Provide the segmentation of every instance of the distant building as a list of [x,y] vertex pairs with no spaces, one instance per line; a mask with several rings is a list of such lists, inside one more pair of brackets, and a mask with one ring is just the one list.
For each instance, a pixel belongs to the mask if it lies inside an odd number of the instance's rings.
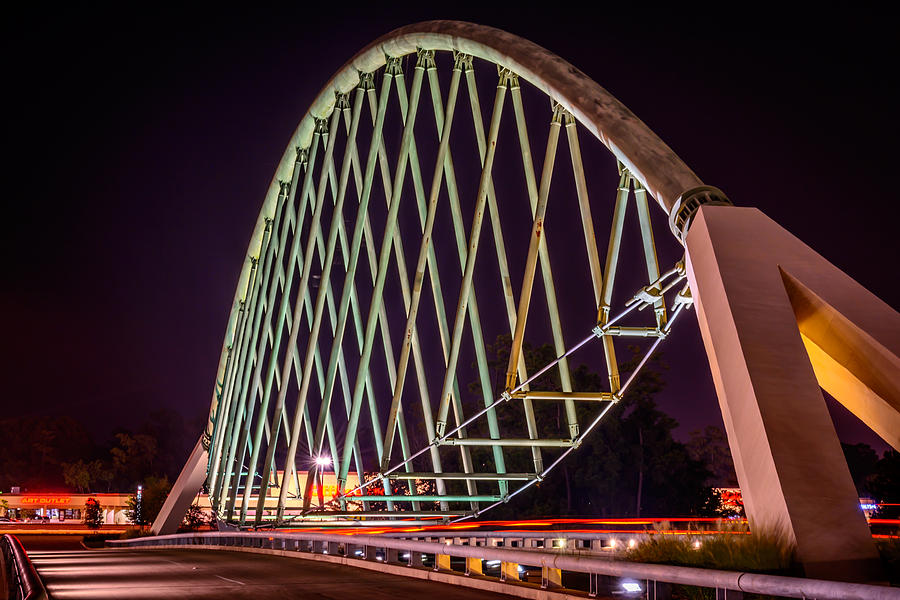
[[[0,498],[7,503],[6,514],[0,507],[0,515],[17,520],[25,520],[32,517],[46,517],[53,523],[82,522],[85,505],[88,498],[95,498],[100,504],[104,524],[127,525],[132,523],[127,515],[128,502],[135,492],[121,493],[66,493],[30,492],[22,493],[17,486],[11,494],[0,494]],[[287,505],[293,511],[299,511],[304,506],[297,489],[304,492],[309,473],[302,471],[297,473],[288,486],[289,499]],[[334,472],[324,472],[320,478],[322,498],[327,502],[337,496],[337,481]],[[266,500],[266,513],[273,513],[280,490],[278,486],[270,484]],[[207,495],[201,493],[194,500],[208,517],[212,515],[212,509]],[[346,494],[358,485],[358,476],[350,474],[344,488]],[[311,486],[311,499],[314,506],[319,502],[319,481]],[[361,507],[358,502],[351,502],[347,509],[358,511]],[[383,494],[376,486],[371,486],[368,494]],[[240,509],[243,497],[239,495],[235,506]],[[283,471],[277,471],[277,481],[283,481]],[[255,514],[255,505],[248,510],[251,515]]]
[[[724,512],[729,511],[733,511],[744,515],[744,506],[740,487],[732,487],[726,488],[722,488],[713,488],[713,492],[719,497],[719,509]],[[878,503],[874,498],[860,498],[860,508],[868,519],[872,518],[873,514],[877,511],[882,504]]]
[[744,515],[744,508],[741,489],[737,487],[722,487],[718,488],[713,488],[713,492],[719,497],[719,511],[724,514],[732,513],[740,515]]
[[[53,523],[82,521],[86,501],[90,498],[94,498],[100,503],[103,524],[130,525],[126,512],[132,493],[89,493],[85,494],[65,493],[28,492],[17,494],[4,494],[0,497],[7,502],[7,516],[12,519],[23,520],[33,517],[47,517]],[[202,507],[209,508],[208,499],[203,495],[200,503]]]

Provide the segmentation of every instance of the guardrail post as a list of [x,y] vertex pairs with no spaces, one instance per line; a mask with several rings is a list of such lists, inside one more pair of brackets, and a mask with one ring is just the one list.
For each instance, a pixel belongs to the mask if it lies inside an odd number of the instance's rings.
[[479,576],[483,576],[483,560],[480,558],[470,557],[466,557],[466,567],[465,574],[468,576],[474,575]]
[[599,574],[595,573],[588,573],[589,581],[589,597],[596,597],[599,592]]
[[451,559],[450,555],[439,554],[435,554],[435,560],[434,571],[451,571]]
[[542,576],[541,588],[544,589],[557,588],[562,587],[562,578],[560,569],[545,566],[541,566],[541,578]]
[[378,561],[377,555],[378,547],[369,545],[365,545],[363,548],[363,559],[369,561],[373,562]]
[[422,553],[418,551],[410,550],[408,553],[407,562],[408,567],[423,567]]
[[[722,588],[716,588],[715,592],[715,596],[716,600],[743,600],[743,592],[735,590],[730,590]],[[662,596],[652,598],[652,600],[663,600],[663,596]]]
[[384,548],[385,555],[384,560],[385,563],[393,564],[397,564],[401,562],[399,556],[399,550],[394,548]]
[[[645,598],[648,600],[671,600],[671,584],[665,582],[652,580],[644,580],[644,586],[646,591]],[[742,600],[743,596],[741,592],[728,590],[722,590],[716,589],[716,600]],[[727,591],[727,597],[721,594]]]
[[500,570],[500,581],[518,581],[520,580],[518,568],[520,564],[512,562],[501,561]]

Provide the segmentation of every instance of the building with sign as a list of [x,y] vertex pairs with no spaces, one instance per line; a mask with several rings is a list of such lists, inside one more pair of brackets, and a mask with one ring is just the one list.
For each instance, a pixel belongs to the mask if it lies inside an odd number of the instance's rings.
[[[135,493],[75,493],[21,492],[18,488],[14,488],[14,493],[0,495],[0,512],[0,516],[7,516],[12,519],[23,521],[37,517],[48,518],[51,523],[68,522],[82,522],[85,504],[89,498],[94,498],[100,503],[104,524],[126,525],[132,523],[126,514],[129,500]],[[337,495],[337,481],[333,472],[326,472],[319,475],[312,474],[316,479],[311,487],[310,496],[315,507],[320,497],[327,502]],[[289,484],[290,508],[301,509],[303,505],[298,489],[305,492],[308,472],[298,472]],[[208,497],[204,494],[199,494],[194,501],[206,513],[211,515],[212,511]],[[277,500],[280,489],[271,483],[266,501],[266,510]],[[343,491],[347,493],[358,485],[358,477],[350,475]],[[359,510],[358,503],[351,503],[347,510]],[[236,498],[236,509],[241,509],[242,497]],[[282,481],[283,474],[280,470],[277,474],[277,481]],[[255,505],[249,509],[251,514],[255,513]],[[377,489],[373,485],[373,489],[377,494]]]
[[[83,521],[85,504],[90,497],[96,499],[100,504],[103,524],[130,525],[130,521],[126,514],[131,493],[88,493],[84,494],[68,493],[59,493],[27,492],[16,494],[1,494],[0,499],[4,501],[5,515],[12,519],[24,521],[37,517],[46,518],[52,523],[79,522]],[[210,506],[205,494],[198,498],[198,504],[203,508],[208,510]]]

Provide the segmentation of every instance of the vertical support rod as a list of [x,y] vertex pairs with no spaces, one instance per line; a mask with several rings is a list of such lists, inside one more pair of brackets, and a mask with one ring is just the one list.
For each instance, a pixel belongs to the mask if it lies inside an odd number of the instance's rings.
[[393,241],[394,230],[396,226],[405,175],[409,157],[409,149],[413,136],[419,98],[424,71],[423,67],[417,65],[413,77],[409,109],[403,132],[400,153],[393,180],[393,196],[386,220],[385,229],[379,259],[378,269],[366,326],[364,342],[357,373],[350,414],[338,479],[338,487],[343,488],[349,466],[350,454],[349,450],[355,442],[360,411],[364,382],[371,358],[379,309],[383,300],[383,293]]
[[[281,299],[275,332],[272,343],[273,348],[268,365],[268,370],[250,457],[241,510],[241,521],[245,522],[252,489],[252,485],[261,448],[261,438],[264,424],[268,422],[268,410],[272,384],[277,370],[280,345],[289,304],[290,291],[295,270],[293,266],[300,244],[300,235],[294,235],[287,264],[290,268],[286,274],[284,289]],[[329,165],[332,161],[336,135],[331,135],[328,140],[321,173],[318,192],[318,202],[311,219],[313,227],[320,222],[326,187],[325,183]],[[304,289],[308,282],[310,265],[314,248],[314,236],[310,235],[307,242],[305,261],[301,277],[300,289]],[[280,425],[280,420],[272,424],[274,429],[269,438],[269,446],[275,446]],[[336,131],[338,122],[339,111],[333,111],[329,131]],[[257,365],[255,380],[259,380],[262,362]],[[268,491],[266,487],[260,489],[259,496],[264,499]],[[305,370],[302,382],[309,378],[310,373]],[[255,516],[256,523],[260,521],[262,515],[258,512]],[[292,428],[299,430],[301,423],[295,422]],[[268,473],[261,475],[264,481],[268,484]],[[274,297],[270,295],[270,301],[274,303]],[[287,389],[287,381],[281,387]],[[315,336],[311,335],[310,340],[316,340]]]
[[[332,220],[322,268],[319,290],[310,335],[310,341],[313,345],[313,357],[318,354],[318,330],[321,323],[321,301],[330,289],[330,275],[335,249],[337,223],[342,222],[342,209],[347,187],[350,165],[349,152],[350,148],[349,139],[355,139],[358,129],[364,91],[358,88],[354,100],[352,122],[347,145],[345,149]],[[311,243],[320,237],[316,235],[320,221],[314,218],[314,230],[310,232],[303,264],[303,271],[293,314],[294,325],[291,329],[287,346],[289,354],[284,363],[281,376],[283,383],[276,399],[275,415],[282,415],[287,391],[294,349],[296,345],[302,317],[303,301],[307,293],[312,260]],[[272,440],[267,449],[264,468],[262,472],[262,491],[267,488],[269,471],[272,466],[278,436],[273,433]],[[330,145],[333,148],[340,111],[336,108],[333,114]],[[260,522],[266,494],[260,493],[256,515],[256,522]],[[299,377],[302,386],[304,376],[311,377],[311,370],[307,371],[304,363],[304,373]],[[324,190],[319,190],[317,201],[324,204]],[[287,283],[283,298],[285,303],[289,297],[289,287]],[[321,215],[321,206],[316,206],[315,212]],[[293,264],[289,264],[289,270],[293,273]],[[309,349],[305,360],[310,360]],[[299,230],[294,237],[299,237]]]
[[[605,325],[609,318],[614,283],[624,225],[624,221],[629,193],[630,176],[627,170],[621,166],[620,179],[616,198],[604,272],[603,288],[597,321],[599,325]],[[610,391],[615,394],[620,389],[620,381],[614,347],[610,336],[603,336],[602,340],[606,359],[609,369]]]
[[[554,345],[557,355],[563,355],[566,350],[552,269],[550,261],[548,237],[545,230],[538,242],[538,256]],[[532,214],[536,213],[539,194],[535,177],[520,88],[517,84],[512,87],[513,104],[515,111],[524,171]],[[574,402],[568,399],[564,402],[569,435],[573,438],[578,435],[579,427]],[[573,390],[567,358],[558,363],[562,391],[569,392]],[[534,439],[537,435],[533,406],[530,399],[525,398],[523,402],[530,437]],[[556,102],[553,107],[554,119],[566,125],[575,119]],[[519,380],[524,381],[528,378],[521,352],[518,364]],[[539,448],[533,448],[536,469],[540,472],[542,465]],[[516,316],[510,318],[514,335],[515,330]]]
[[427,258],[431,247],[432,234],[443,173],[442,167],[448,151],[451,130],[460,80],[460,70],[454,69],[451,80],[443,130],[438,150],[428,202],[428,210],[425,221],[423,235],[418,256],[412,291],[397,369],[397,376],[383,444],[384,450],[382,468],[389,468],[393,438],[410,356],[410,349],[421,297]]
[[[244,456],[251,425],[251,421],[256,401],[257,385],[250,385],[251,371],[256,374],[264,359],[267,336],[262,333],[268,331],[274,295],[278,287],[278,277],[273,275],[276,271],[273,267],[274,261],[283,254],[287,231],[286,225],[290,219],[285,219],[282,224],[282,214],[293,208],[284,206],[284,194],[280,194],[274,221],[271,225],[271,237],[264,264],[264,286],[268,287],[267,299],[263,298],[261,288],[260,297],[265,300],[258,304],[257,320],[253,339],[258,339],[257,347],[253,356],[256,360],[256,368],[253,368],[253,360],[248,361],[243,375],[242,398],[239,413],[235,427],[243,426],[234,438],[227,463],[226,479],[222,481],[231,487],[226,513],[229,520],[233,514]],[[236,462],[237,473],[230,472]],[[263,326],[263,313],[265,313],[265,323]],[[281,235],[277,235],[280,225]]]
[[465,313],[471,289],[487,193],[487,189],[491,176],[504,100],[506,95],[508,71],[504,71],[499,78],[487,143],[487,150],[481,174],[469,240],[468,253],[455,318],[448,364],[443,383],[436,427],[437,435],[442,436],[445,431],[450,400],[452,383],[458,361]]
[[[653,282],[659,279],[659,270],[656,250],[649,210],[646,190],[637,180],[633,180],[635,201],[641,231],[642,241],[649,282]],[[654,304],[654,310],[658,329],[662,329],[666,323],[666,310],[664,301],[661,296]]]
[[[386,70],[382,85],[381,95],[366,166],[366,174],[348,259],[341,299],[338,308],[338,319],[332,344],[319,416],[313,442],[315,453],[320,450],[326,426],[326,415],[329,411],[337,367],[338,355],[348,315],[352,285],[355,276],[368,204],[371,192],[378,142],[381,138],[387,103],[387,98],[393,76]],[[296,472],[295,458],[299,441],[298,428],[295,426],[289,445],[285,465],[286,474]],[[295,419],[298,418],[306,404],[308,388],[298,395]],[[278,520],[283,517],[287,486],[283,486],[280,493],[278,505]]]
[[549,195],[561,124],[555,110],[550,126],[542,171],[538,200],[535,211],[518,306],[515,329],[510,350],[505,386],[507,391],[516,387],[517,367],[523,345],[525,325],[527,321],[538,257],[538,248],[543,232],[543,226]]
[[599,309],[602,294],[603,278],[599,257],[599,250],[597,245],[589,199],[576,121],[574,119],[566,123],[566,131],[580,211],[584,234],[587,253],[596,305]]

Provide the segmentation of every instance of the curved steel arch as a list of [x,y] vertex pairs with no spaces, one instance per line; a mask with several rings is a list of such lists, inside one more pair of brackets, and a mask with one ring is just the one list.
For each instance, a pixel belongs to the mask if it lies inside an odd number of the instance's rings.
[[240,276],[217,374],[220,381],[224,366],[225,349],[232,333],[234,309],[245,296],[253,258],[259,258],[266,217],[271,219],[280,188],[279,181],[290,180],[295,160],[295,149],[309,147],[316,119],[328,118],[335,106],[335,92],[346,93],[358,86],[360,73],[370,73],[385,66],[387,56],[399,58],[416,52],[418,48],[462,52],[508,68],[558,101],[589,131],[606,146],[643,186],[668,214],[683,193],[703,185],[698,176],[654,133],[626,107],[602,87],[567,61],[526,39],[492,27],[457,21],[430,21],[399,28],[374,41],[348,61],[320,91],[293,134],[270,182],[248,249],[248,257]]
[[[699,179],[657,136],[610,94],[570,64],[537,45],[500,30],[467,23],[436,21],[403,27],[373,42],[342,67],[321,91],[295,131],[270,184],[241,273],[223,345],[204,444],[209,448],[207,480],[214,506],[226,520],[252,521],[321,518],[324,508],[341,507],[330,514],[353,518],[347,506],[362,504],[363,514],[376,518],[371,502],[385,502],[389,512],[459,518],[478,514],[533,485],[581,443],[628,386],[619,382],[612,336],[656,338],[643,361],[668,333],[677,313],[691,304],[686,286],[667,307],[664,295],[686,276],[682,263],[662,273],[658,266],[647,201],[648,192],[667,214],[681,218],[675,228],[676,238],[700,203],[726,203],[716,189],[703,187]],[[543,225],[559,135],[564,127],[568,139],[598,316],[597,327],[573,347],[565,345]],[[514,298],[490,172],[506,90],[512,98],[534,222],[519,299]],[[512,342],[505,391],[497,397],[485,375],[484,342],[471,284],[483,213],[489,212],[497,248]],[[611,151],[619,164],[619,182],[605,267],[601,268],[575,122],[580,123]],[[449,132],[462,79],[469,91],[482,167],[468,247],[460,242],[461,216],[452,167]],[[463,278],[452,331],[438,299],[442,292],[429,228],[434,226],[433,206],[442,193],[450,194]],[[648,280],[617,317],[611,314],[612,288],[621,242],[625,209],[632,191],[640,220]],[[426,267],[432,286],[446,368],[436,422],[432,418],[415,319]],[[342,212],[352,171],[359,200],[371,198],[375,168],[380,166],[388,213],[376,269],[369,213],[359,209],[352,242],[341,218],[328,222],[327,250],[321,219],[330,187],[334,213]],[[524,332],[538,263],[543,277],[557,359],[529,378],[522,355]],[[302,485],[296,461],[301,425],[315,454],[327,443],[335,460],[338,496],[325,506],[312,507],[313,476]],[[426,70],[440,142],[426,212],[421,168],[415,155],[415,115]],[[535,173],[522,106],[519,76],[549,96],[553,102],[543,173]],[[394,226],[408,169],[415,181],[421,228],[425,233],[413,282],[406,276],[401,241]],[[574,392],[566,356],[592,339],[602,339],[609,370],[609,392]],[[467,316],[474,335],[485,407],[466,419],[463,415],[455,365]],[[394,362],[389,321],[381,302],[392,250],[396,253],[407,320],[399,362]],[[414,363],[430,444],[414,453],[404,432],[401,395],[410,360]],[[393,399],[383,444],[369,367],[377,331],[381,331]],[[392,183],[381,134],[392,81],[396,84],[404,130]],[[472,58],[497,65],[499,82],[491,124],[485,132],[472,69]],[[569,438],[540,438],[531,403],[552,400],[565,402]],[[523,400],[528,438],[502,438],[496,416],[500,403]],[[363,396],[368,398],[378,458],[376,470],[362,468],[364,457],[356,436]],[[355,270],[364,237],[375,291],[362,336],[362,305],[357,295]],[[349,401],[349,362],[343,350],[351,307],[362,359]],[[339,451],[329,404],[339,385],[344,390],[349,434]],[[433,53],[453,52],[454,67],[445,114]],[[529,472],[506,473],[503,447],[530,448],[535,468]],[[364,178],[356,140],[366,99],[374,123]],[[308,402],[314,367],[327,408],[320,412],[314,436]],[[438,448],[459,446],[462,473],[442,474]],[[330,326],[340,332],[326,363],[318,348],[327,303]],[[559,368],[562,390],[532,391],[528,385],[551,367]],[[494,472],[475,473],[470,450],[473,445],[492,448]],[[347,273],[336,308],[330,278],[335,255],[340,251]],[[655,323],[640,328],[616,324],[623,315],[651,306]],[[582,429],[576,416],[575,401],[602,402],[605,408]],[[396,492],[395,479],[432,482],[429,493]],[[483,416],[489,421],[489,438],[469,439],[464,428]],[[409,96],[399,58],[411,55],[418,57]],[[275,454],[282,430],[290,441],[280,483]],[[293,422],[287,415],[289,381],[295,375],[299,391]],[[313,254],[318,253],[321,281],[312,311]],[[428,451],[434,470],[412,471],[412,463]],[[497,494],[477,493],[476,482],[483,479],[497,483]],[[338,133],[346,135],[339,178],[335,157]],[[390,453],[398,431],[404,460],[391,462]],[[446,480],[465,480],[466,493],[448,493]],[[545,469],[541,450],[550,448],[562,453]],[[304,313],[313,334],[297,345]],[[279,494],[274,510],[266,504],[273,479]],[[303,251],[299,249],[306,211],[312,213]],[[355,461],[359,486],[348,485],[348,465]],[[368,499],[374,481],[385,491]],[[374,74],[383,75],[378,100]],[[451,407],[456,427],[446,431]],[[294,292],[294,268],[299,268],[300,283]],[[292,317],[288,312],[292,293],[297,298]],[[267,493],[254,492],[257,477]],[[279,347],[288,331],[287,353]],[[526,482],[514,491],[509,485],[516,481]],[[292,239],[287,265],[287,239]]]

